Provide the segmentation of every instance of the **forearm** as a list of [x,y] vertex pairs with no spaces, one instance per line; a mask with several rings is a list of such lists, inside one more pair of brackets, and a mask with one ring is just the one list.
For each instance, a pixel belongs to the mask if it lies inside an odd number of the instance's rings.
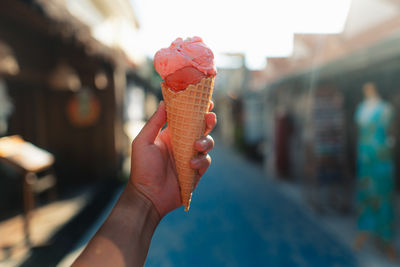
[[154,207],[151,201],[142,194],[129,182],[120,198],[107,219],[103,225],[89,243],[83,252],[78,258],[73,266],[143,266],[147,255],[148,250],[154,231],[160,220],[160,216]]

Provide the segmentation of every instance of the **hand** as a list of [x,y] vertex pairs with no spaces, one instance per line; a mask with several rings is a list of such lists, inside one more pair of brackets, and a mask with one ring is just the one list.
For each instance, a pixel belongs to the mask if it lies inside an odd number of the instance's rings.
[[[170,136],[168,128],[160,131],[166,122],[166,111],[164,102],[160,102],[158,109],[143,128],[132,144],[132,154],[130,182],[135,187],[153,203],[161,218],[171,211],[181,206],[181,200],[175,164],[173,157]],[[205,137],[201,138],[194,143],[195,149],[199,152],[199,156],[191,160],[190,166],[198,172],[195,186],[211,164],[211,158],[207,153],[213,148],[214,144],[212,137],[208,135],[216,124],[216,117],[215,113],[210,112],[205,115],[206,127]],[[210,110],[212,109],[214,103],[211,103]]]

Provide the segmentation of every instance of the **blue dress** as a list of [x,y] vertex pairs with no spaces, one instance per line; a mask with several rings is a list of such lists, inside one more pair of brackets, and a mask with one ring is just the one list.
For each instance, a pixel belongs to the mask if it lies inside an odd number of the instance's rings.
[[392,158],[392,153],[388,138],[388,131],[393,115],[391,106],[383,101],[379,101],[372,107],[364,102],[358,107],[355,116],[359,132],[358,131],[357,183],[356,204],[358,219],[358,230],[365,231],[375,234],[385,241],[391,241],[394,236],[394,190],[395,186],[394,181],[394,166]]

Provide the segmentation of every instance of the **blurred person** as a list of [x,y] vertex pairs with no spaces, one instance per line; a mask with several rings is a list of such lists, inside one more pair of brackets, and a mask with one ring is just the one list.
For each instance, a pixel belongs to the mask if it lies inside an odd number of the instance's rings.
[[290,115],[286,107],[282,105],[278,107],[275,116],[275,166],[277,174],[281,178],[290,179],[291,172],[290,171],[290,144],[292,133],[292,120]]
[[[160,130],[166,122],[166,112],[164,102],[161,102],[157,110],[132,143],[131,175],[129,181],[109,216],[101,227],[91,240],[72,266],[143,266],[145,262],[152,237],[157,226],[162,218],[171,211],[181,206],[181,201],[176,170],[173,158],[170,137],[168,129]],[[197,182],[211,164],[211,158],[207,153],[214,147],[214,141],[208,134],[216,125],[216,114],[211,112],[206,115],[206,136],[196,141],[194,147],[199,152],[199,156],[191,160],[190,166],[198,171]]]
[[385,252],[390,259],[397,259],[397,254],[393,244],[394,232],[394,167],[391,150],[393,142],[389,132],[393,115],[393,109],[391,105],[381,99],[374,83],[369,82],[363,85],[364,100],[357,108],[355,115],[355,120],[358,127],[357,164],[357,181],[356,204],[358,220],[357,222],[359,233],[355,241],[354,245],[357,250],[361,249],[366,242],[371,237],[378,237],[383,246]]

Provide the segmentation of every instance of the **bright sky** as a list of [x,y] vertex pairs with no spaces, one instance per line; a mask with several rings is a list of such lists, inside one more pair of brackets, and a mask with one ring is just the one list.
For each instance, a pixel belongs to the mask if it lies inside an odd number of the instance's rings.
[[224,65],[224,60],[219,61],[220,55],[226,53],[245,53],[248,67],[255,69],[264,67],[266,57],[282,57],[289,56],[293,51],[293,33],[338,33],[342,31],[345,23],[351,0],[223,0],[131,0],[139,20],[141,27],[138,40],[143,41],[141,48],[147,56],[152,57],[159,48],[167,47],[177,37],[201,36],[203,40],[215,53],[217,66]]

